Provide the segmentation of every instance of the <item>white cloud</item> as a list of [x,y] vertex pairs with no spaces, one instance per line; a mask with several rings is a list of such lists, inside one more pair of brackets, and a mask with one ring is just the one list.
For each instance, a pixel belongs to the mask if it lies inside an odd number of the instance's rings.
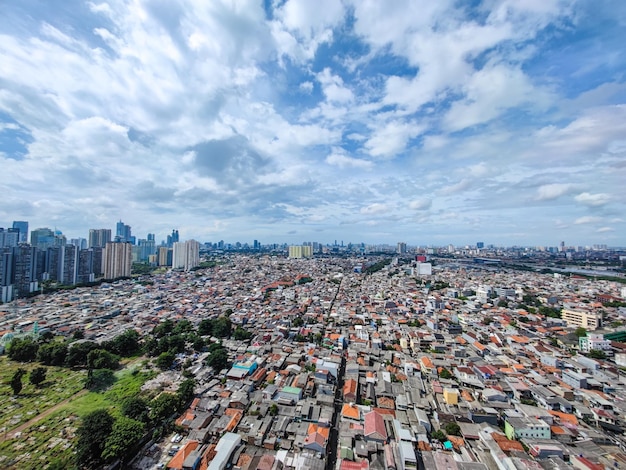
[[382,126],[375,129],[372,135],[364,144],[369,154],[374,157],[387,158],[393,158],[405,150],[409,140],[418,136],[423,132],[424,127],[419,125],[416,122],[395,120],[384,124]]
[[313,90],[314,86],[312,82],[308,81],[305,81],[301,83],[300,82],[299,89],[307,93],[311,93]]
[[613,228],[606,226],[604,227],[598,228],[596,231],[596,233],[602,233],[613,232],[614,230]]
[[610,202],[611,196],[604,193],[589,194],[587,191],[576,196],[574,199],[582,204],[587,205],[592,207],[596,207],[605,205]]
[[599,222],[603,220],[599,217],[591,216],[584,216],[576,219],[574,222],[575,225],[581,225],[598,223]]
[[417,199],[410,202],[409,203],[409,207],[410,209],[420,211],[429,209],[432,205],[432,200],[428,198],[424,198],[422,199]]
[[352,91],[345,87],[342,78],[331,73],[330,68],[325,68],[321,73],[317,74],[317,78],[321,85],[324,93],[328,101],[333,102],[343,103],[352,101],[354,98]]
[[327,156],[325,160],[327,164],[331,165],[336,166],[343,169],[346,168],[354,168],[369,169],[373,166],[372,162],[365,160],[355,158],[348,156],[343,152],[338,149],[334,149],[332,153]]
[[560,197],[573,191],[575,188],[572,184],[566,183],[556,183],[552,184],[548,184],[540,186],[537,190],[536,194],[535,199],[539,201],[545,201],[554,200]]
[[360,209],[360,213],[366,215],[374,215],[385,214],[389,212],[390,208],[389,204],[379,203],[374,203]]

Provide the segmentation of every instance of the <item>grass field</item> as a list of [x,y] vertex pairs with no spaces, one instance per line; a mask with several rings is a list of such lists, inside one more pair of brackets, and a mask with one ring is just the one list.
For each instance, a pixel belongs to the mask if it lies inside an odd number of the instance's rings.
[[53,382],[39,390],[28,384],[27,376],[23,380],[24,385],[23,394],[13,399],[10,387],[6,384],[18,367],[30,370],[39,364],[25,365],[14,363],[3,356],[0,360],[0,375],[2,382],[0,396],[3,405],[0,423],[14,423],[20,414],[19,421],[15,424],[9,424],[9,430],[30,419],[66,399],[71,399],[51,414],[23,431],[20,436],[13,439],[5,439],[4,433],[0,435],[0,468],[25,470],[44,469],[53,461],[58,460],[69,465],[73,458],[73,440],[81,417],[97,409],[106,408],[115,416],[119,415],[119,406],[126,397],[138,395],[143,383],[156,375],[156,371],[139,371],[140,360],[131,361],[126,368],[116,372],[116,382],[108,389],[101,392],[89,392],[72,399],[82,389],[86,376],[86,372],[59,368],[49,368],[47,382]]

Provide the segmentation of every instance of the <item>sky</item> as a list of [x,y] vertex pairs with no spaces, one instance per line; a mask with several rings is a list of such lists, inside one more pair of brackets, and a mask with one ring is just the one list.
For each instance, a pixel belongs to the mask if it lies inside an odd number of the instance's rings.
[[160,241],[176,227],[182,239],[301,243],[343,241],[418,245],[473,244],[479,241],[499,245],[626,245],[626,5],[625,1],[495,0],[353,0],[255,1],[199,0],[65,1],[23,0],[0,4],[0,226],[27,219],[31,227],[57,228],[69,237],[86,237],[89,228],[113,228],[122,219],[139,239],[152,231]]

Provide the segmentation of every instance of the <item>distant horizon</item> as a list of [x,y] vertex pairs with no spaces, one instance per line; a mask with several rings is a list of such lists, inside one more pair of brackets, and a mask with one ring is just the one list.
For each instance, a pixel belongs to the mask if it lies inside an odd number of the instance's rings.
[[[136,234],[131,222],[121,220],[126,224],[131,226],[132,235],[137,240],[147,238],[148,233],[154,234],[157,245],[165,241],[173,230],[178,230],[181,237],[179,241],[195,240],[201,243],[217,243],[222,240],[225,244],[245,243],[252,245],[255,239],[262,245],[278,244],[297,245],[310,242],[320,243],[325,246],[333,246],[336,240],[338,246],[351,244],[356,245],[363,243],[369,246],[380,245],[395,246],[399,243],[406,243],[408,247],[417,248],[440,248],[452,245],[456,248],[475,248],[477,243],[482,242],[485,248],[492,246],[496,248],[532,248],[543,247],[547,248],[558,247],[561,241],[565,242],[565,248],[576,247],[593,247],[599,245],[605,245],[610,249],[625,249],[626,245],[611,245],[603,242],[585,243],[569,243],[565,240],[561,240],[554,243],[519,244],[513,243],[497,243],[479,239],[473,242],[461,241],[456,242],[448,241],[443,241],[439,244],[435,243],[413,242],[405,240],[389,241],[381,241],[349,240],[338,237],[330,240],[322,240],[312,237],[301,239],[296,239],[292,236],[288,241],[284,238],[276,240],[262,239],[247,234],[239,238],[226,234],[211,240],[203,240],[192,236],[188,237],[178,229],[174,227],[161,238],[155,231],[148,231],[141,235]],[[114,239],[115,235],[115,224],[111,227],[103,226],[86,228],[83,235],[70,235],[64,232],[61,227],[54,227],[50,225],[31,225],[30,221],[22,219],[15,219],[15,221],[25,221],[29,223],[29,230],[28,243],[30,243],[30,233],[33,229],[46,228],[53,230],[60,230],[67,240],[74,239],[83,239],[88,240],[89,230],[94,229],[110,229]],[[11,227],[12,223],[0,224],[0,228]]]
[[286,241],[350,239],[367,243],[466,244],[468,239],[497,245],[550,246],[562,240],[573,246],[600,244],[626,247],[626,2],[620,0],[454,1],[260,0],[192,2],[143,0],[38,2],[27,0],[3,4],[0,26],[0,194],[0,220],[25,219],[75,235],[88,227],[102,227],[121,219],[131,225],[135,234],[166,234],[175,226],[188,238],[207,240],[256,238]]

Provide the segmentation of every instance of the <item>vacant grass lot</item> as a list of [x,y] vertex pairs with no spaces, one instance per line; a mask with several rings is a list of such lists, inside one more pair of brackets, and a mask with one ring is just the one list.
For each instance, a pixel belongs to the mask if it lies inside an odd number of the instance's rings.
[[[25,377],[23,393],[16,399],[11,398],[12,392],[6,383],[19,366],[29,370],[38,365],[24,366],[20,364],[15,364],[1,357],[0,372],[3,381],[0,399],[7,405],[11,405],[27,416],[14,425],[9,425],[9,430],[32,418],[38,413],[66,399],[71,398],[51,414],[23,431],[20,436],[12,439],[5,439],[4,433],[0,435],[0,469],[45,469],[53,461],[64,462],[63,467],[68,467],[73,459],[74,437],[82,416],[101,408],[108,408],[114,416],[119,415],[119,406],[126,397],[138,395],[144,382],[156,376],[156,371],[141,371],[137,368],[139,361],[132,361],[126,368],[116,372],[116,382],[108,389],[101,392],[89,392],[72,399],[83,387],[86,376],[85,370],[77,372],[61,368],[49,368],[47,382],[52,382],[53,376],[55,382],[37,392]],[[3,405],[1,419],[7,422],[11,421]],[[41,403],[47,403],[46,408],[41,407]],[[32,391],[37,397],[28,396]]]

